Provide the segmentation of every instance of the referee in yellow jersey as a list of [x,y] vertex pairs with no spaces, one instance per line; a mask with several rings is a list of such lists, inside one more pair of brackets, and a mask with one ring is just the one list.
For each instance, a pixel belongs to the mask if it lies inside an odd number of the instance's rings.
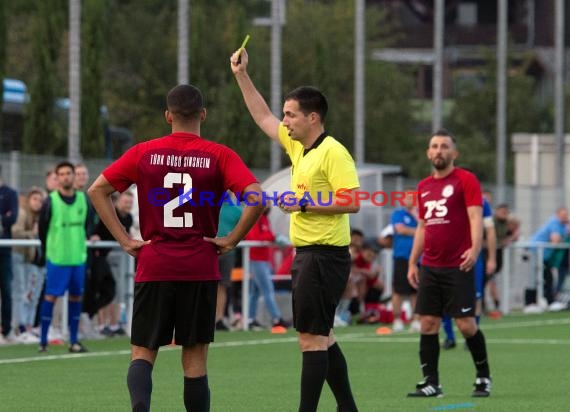
[[317,88],[304,86],[291,91],[284,99],[282,122],[274,116],[263,98],[253,84],[246,70],[248,62],[247,52],[243,49],[235,52],[230,59],[232,69],[248,109],[257,125],[272,139],[282,145],[292,162],[291,195],[279,199],[279,206],[285,213],[291,213],[290,238],[297,251],[292,268],[293,298],[293,324],[299,335],[299,343],[302,354],[301,392],[299,412],[316,412],[323,385],[326,379],[335,397],[339,411],[357,411],[349,381],[346,360],[332,332],[335,310],[348,280],[351,262],[348,247],[350,240],[349,214],[360,211],[353,192],[360,187],[354,162],[347,149],[324,130],[324,122],[328,106],[324,96]]

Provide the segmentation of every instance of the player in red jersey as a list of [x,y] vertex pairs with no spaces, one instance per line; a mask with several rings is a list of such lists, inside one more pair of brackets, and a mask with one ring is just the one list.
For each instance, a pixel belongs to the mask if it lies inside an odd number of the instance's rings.
[[[224,146],[200,138],[200,126],[207,116],[200,90],[190,85],[178,85],[169,92],[166,101],[165,119],[172,127],[172,133],[166,136],[137,144],[104,171],[87,191],[100,217],[125,251],[138,259],[135,281],[135,293],[131,336],[132,358],[127,377],[133,411],[149,411],[152,386],[152,370],[160,346],[170,344],[174,334],[174,342],[182,347],[182,362],[184,373],[184,403],[187,410],[198,411],[209,411],[210,399],[206,368],[208,347],[214,336],[217,285],[220,279],[217,256],[234,248],[253,226],[263,211],[261,189],[256,179],[236,153]],[[119,221],[110,198],[114,191],[124,192],[134,182],[137,186],[142,241],[130,238]],[[247,204],[236,227],[225,237],[216,239],[220,207],[223,203],[232,201],[225,193],[229,189]]]
[[[476,305],[474,267],[482,244],[482,201],[480,184],[472,173],[454,166],[454,161],[458,155],[455,139],[447,131],[441,130],[431,135],[427,155],[434,168],[433,175],[418,183],[419,203],[419,220],[409,261],[408,278],[411,285],[418,289],[416,311],[420,316],[421,327],[420,348],[420,360],[424,379],[408,397],[441,397],[443,393],[439,384],[438,365],[440,347],[438,335],[443,314],[447,314],[454,318],[457,326],[465,338],[477,371],[473,397],[485,397],[490,395],[491,383],[485,340],[475,321],[475,309]],[[421,270],[418,274],[417,261],[422,254]]]

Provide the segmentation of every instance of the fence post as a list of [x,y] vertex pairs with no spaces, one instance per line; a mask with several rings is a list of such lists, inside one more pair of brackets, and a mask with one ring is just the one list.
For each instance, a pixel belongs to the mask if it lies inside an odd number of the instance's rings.
[[503,267],[501,273],[501,298],[500,309],[503,314],[506,315],[510,313],[510,279],[511,271],[512,247],[506,247],[499,253],[503,253]]
[[247,331],[249,326],[249,296],[250,262],[250,246],[242,246],[242,266],[243,270],[242,283],[242,327],[244,331]]

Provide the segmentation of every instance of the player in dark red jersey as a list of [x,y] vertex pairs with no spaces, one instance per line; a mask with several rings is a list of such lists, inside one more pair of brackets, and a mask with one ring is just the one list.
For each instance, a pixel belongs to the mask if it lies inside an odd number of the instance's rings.
[[[454,318],[457,326],[465,338],[477,371],[473,397],[485,397],[490,395],[491,383],[485,340],[475,321],[476,298],[475,293],[474,266],[481,248],[482,238],[482,200],[480,184],[472,173],[453,165],[458,154],[454,137],[446,131],[441,130],[431,135],[427,155],[434,168],[433,175],[418,183],[419,203],[419,220],[409,261],[408,278],[411,285],[418,289],[416,311],[420,316],[421,327],[420,348],[420,359],[424,380],[417,384],[415,391],[407,395],[411,397],[441,397],[443,393],[439,384],[438,365],[440,347],[438,336],[442,315],[447,314]],[[422,254],[421,270],[419,274],[416,262]]]
[[[236,153],[224,146],[200,138],[200,126],[207,116],[200,90],[190,85],[178,85],[169,92],[166,101],[165,119],[172,127],[172,133],[160,138],[137,144],[104,171],[89,189],[89,195],[100,217],[125,251],[138,259],[135,281],[135,294],[131,335],[132,357],[127,379],[133,411],[149,411],[152,386],[152,369],[160,346],[174,342],[182,347],[182,362],[184,373],[184,403],[187,410],[209,412],[210,400],[206,366],[208,346],[214,336],[217,285],[220,279],[217,255],[232,250],[249,231],[263,211],[261,189],[256,179]],[[141,234],[143,241],[131,239],[117,218],[110,196],[115,191],[124,192],[133,182],[137,185]],[[228,189],[236,194],[247,204],[237,225],[226,237],[216,238],[220,208],[223,203],[233,201],[225,194]]]

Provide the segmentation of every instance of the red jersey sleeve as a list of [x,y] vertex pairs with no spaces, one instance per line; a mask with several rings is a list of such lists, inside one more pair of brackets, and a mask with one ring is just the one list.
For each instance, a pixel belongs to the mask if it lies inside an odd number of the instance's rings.
[[228,188],[235,194],[241,193],[243,196],[243,192],[248,185],[258,182],[254,175],[247,167],[240,157],[232,150],[226,147],[224,153],[222,160],[222,166],[224,183],[224,187]]
[[463,186],[463,191],[464,199],[466,207],[475,206],[482,206],[483,202],[482,197],[482,193],[479,181],[477,179],[474,174],[462,169],[461,179]]
[[122,192],[129,188],[136,180],[137,175],[137,163],[140,157],[140,144],[132,147],[102,172],[103,175],[117,191]]
[[419,201],[421,199],[422,195],[422,189],[424,185],[424,182],[428,179],[424,179],[418,184],[416,189],[418,202],[417,201],[418,207],[418,218],[423,220],[425,215],[426,210],[423,202]]

